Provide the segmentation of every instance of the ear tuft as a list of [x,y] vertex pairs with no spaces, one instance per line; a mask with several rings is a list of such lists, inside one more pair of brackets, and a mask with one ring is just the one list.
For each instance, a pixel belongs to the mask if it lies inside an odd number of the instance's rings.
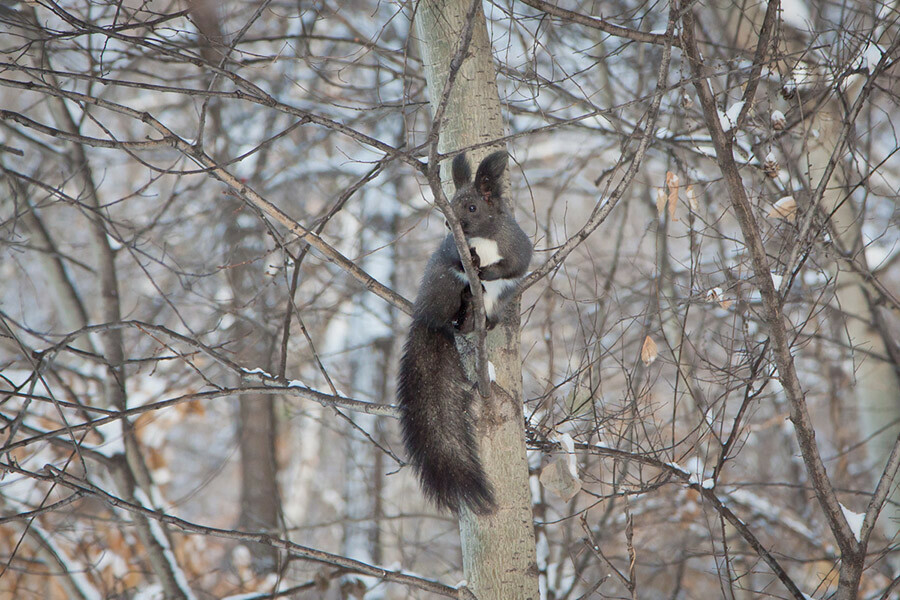
[[479,193],[487,200],[492,200],[500,198],[502,191],[502,177],[508,162],[508,155],[506,151],[498,151],[489,155],[482,161],[477,170],[475,178],[475,185]]
[[457,155],[453,160],[452,165],[452,176],[455,188],[457,191],[471,182],[471,168],[465,153]]

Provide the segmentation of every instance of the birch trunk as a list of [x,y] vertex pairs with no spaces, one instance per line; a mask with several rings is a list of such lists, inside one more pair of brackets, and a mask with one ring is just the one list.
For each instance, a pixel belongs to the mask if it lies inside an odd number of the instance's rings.
[[[480,455],[486,472],[495,490],[499,508],[494,514],[482,517],[466,512],[460,518],[460,528],[464,575],[469,587],[480,600],[539,599],[534,531],[524,437],[519,321],[517,316],[496,327],[487,337],[488,357],[495,367],[496,381],[491,397],[483,402],[477,434]],[[474,15],[472,38],[450,94],[440,131],[438,150],[444,153],[500,138],[504,132],[496,79],[484,13],[480,6]],[[436,111],[466,24],[466,16],[472,6],[471,0],[428,0],[417,3],[415,29],[423,60],[432,109]],[[480,148],[468,154],[473,165],[495,148]],[[449,160],[443,166],[445,189],[450,193]],[[517,302],[510,314],[519,315]]]
[[[862,233],[863,214],[858,214],[853,202],[846,199],[848,184],[840,171],[836,169],[822,198],[820,211],[831,216],[833,239],[861,269],[857,272],[840,263],[834,265],[837,282],[835,289],[835,308],[846,314],[845,331],[851,354],[853,385],[852,394],[845,398],[845,410],[857,412],[861,440],[865,442],[867,458],[866,471],[871,474],[870,486],[874,489],[900,432],[900,383],[897,376],[897,365],[893,362],[884,335],[890,335],[888,328],[883,327],[875,301],[880,295],[863,273],[870,273],[863,246]],[[836,101],[828,104],[813,120],[813,127],[819,129],[820,136],[810,141],[809,159],[811,183],[818,184],[821,172],[835,147],[841,123],[841,110]],[[895,487],[878,521],[881,531],[889,541],[898,534],[900,491]]]

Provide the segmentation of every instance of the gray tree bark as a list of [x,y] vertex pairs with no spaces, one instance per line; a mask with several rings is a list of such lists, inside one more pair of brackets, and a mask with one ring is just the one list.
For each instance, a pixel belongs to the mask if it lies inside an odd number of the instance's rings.
[[[239,360],[250,368],[261,368],[267,372],[272,372],[274,339],[263,327],[249,318],[265,306],[265,298],[258,293],[264,286],[261,261],[255,260],[264,244],[264,233],[255,215],[241,209],[241,202],[224,202],[222,216],[225,221],[225,246],[232,249],[227,259],[231,267],[228,272],[236,312],[240,313],[229,333]],[[278,532],[281,520],[281,506],[278,486],[275,445],[277,430],[273,395],[244,393],[239,396],[238,438],[241,456],[241,487],[239,525],[244,530]],[[258,573],[272,572],[277,566],[278,549],[264,544],[251,544],[252,568]]]

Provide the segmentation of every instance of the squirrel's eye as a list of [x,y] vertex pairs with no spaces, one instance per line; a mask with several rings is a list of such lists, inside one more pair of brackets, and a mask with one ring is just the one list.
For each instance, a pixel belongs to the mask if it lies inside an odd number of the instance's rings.
[[476,205],[472,204],[471,203],[468,207],[469,212],[475,212],[476,210]]

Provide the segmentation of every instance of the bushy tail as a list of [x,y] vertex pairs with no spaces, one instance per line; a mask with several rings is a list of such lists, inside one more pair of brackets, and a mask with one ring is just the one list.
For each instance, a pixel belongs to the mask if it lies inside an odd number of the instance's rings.
[[485,475],[478,455],[472,420],[469,410],[472,399],[472,390],[465,376],[452,331],[436,329],[414,321],[409,333],[400,365],[398,389],[403,435],[410,461],[419,476],[424,493],[438,505],[455,513],[464,505],[480,515],[494,510],[493,491]]

